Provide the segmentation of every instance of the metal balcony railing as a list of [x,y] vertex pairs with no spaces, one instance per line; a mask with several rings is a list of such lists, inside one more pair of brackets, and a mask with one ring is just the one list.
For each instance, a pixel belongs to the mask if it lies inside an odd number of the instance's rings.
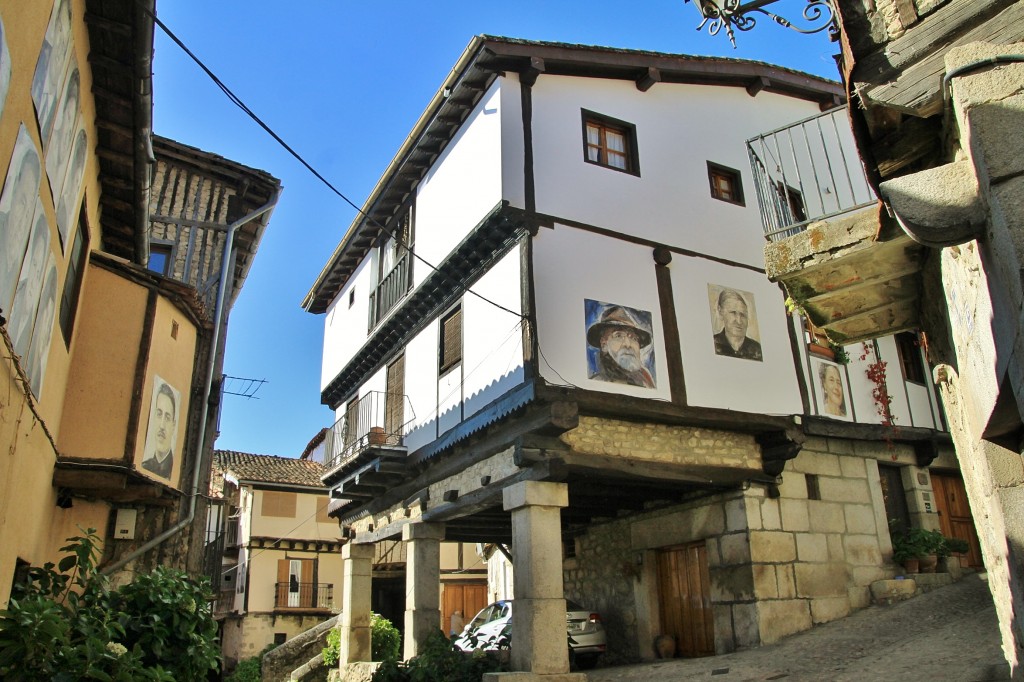
[[333,594],[333,584],[295,582],[277,582],[275,588],[275,609],[312,609],[310,608],[334,610]]
[[227,613],[233,610],[235,598],[235,590],[232,588],[219,590],[214,607],[214,613],[219,614]]
[[370,296],[368,329],[373,329],[380,320],[408,293],[411,282],[411,257],[407,251],[397,261],[395,265],[382,279]]
[[776,130],[756,136],[746,142],[754,179],[766,238],[771,241],[778,241],[803,231],[809,223],[848,213],[875,203],[876,198],[866,178],[848,120],[846,106],[842,106]]
[[324,462],[327,469],[333,469],[344,464],[369,446],[401,446],[408,428],[415,418],[410,401],[406,395],[376,391],[368,393],[357,401],[351,402],[346,406],[346,414],[331,427],[325,437]]
[[224,536],[224,545],[225,549],[233,549],[238,548],[240,536],[240,519],[236,515],[227,519]]

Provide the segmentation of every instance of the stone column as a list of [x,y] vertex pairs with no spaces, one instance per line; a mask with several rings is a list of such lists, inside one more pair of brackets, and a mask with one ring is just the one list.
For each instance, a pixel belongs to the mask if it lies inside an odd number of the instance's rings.
[[569,668],[563,579],[560,510],[568,505],[568,489],[565,483],[526,481],[507,487],[503,492],[503,508],[512,514],[514,573],[513,623],[511,649],[511,668],[517,671],[528,671],[536,675],[555,675],[568,673]]
[[340,631],[340,667],[342,668],[351,663],[371,661],[371,605],[372,579],[371,575],[374,544],[357,544],[350,542],[342,546],[343,570],[343,598]]
[[407,555],[406,574],[406,603],[403,658],[407,660],[417,655],[427,637],[440,628],[440,543],[444,536],[444,524],[422,523],[412,523],[403,527],[402,539],[406,544]]

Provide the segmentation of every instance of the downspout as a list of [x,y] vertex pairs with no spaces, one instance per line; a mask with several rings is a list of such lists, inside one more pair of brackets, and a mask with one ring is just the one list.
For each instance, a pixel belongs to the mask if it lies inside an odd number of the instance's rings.
[[198,452],[193,472],[189,497],[188,511],[185,517],[175,525],[115,562],[101,569],[102,574],[108,575],[120,569],[130,562],[163,543],[191,525],[194,520],[204,453],[208,419],[209,401],[217,358],[217,350],[224,322],[224,304],[229,274],[234,269],[230,267],[234,239],[237,230],[249,222],[272,210],[278,201],[282,190],[278,187],[268,203],[229,225],[226,231],[221,270],[215,309],[214,326],[204,388],[198,439]]
[[155,12],[155,0],[141,0],[135,12],[135,32],[137,36],[134,64],[134,73],[137,83],[134,99],[133,123],[137,132],[133,146],[133,176],[135,188],[135,263],[147,267],[150,254],[149,239],[149,216],[152,185],[152,166],[155,162],[152,144],[152,111],[153,107],[152,86],[152,64],[154,33],[154,23],[151,18]]

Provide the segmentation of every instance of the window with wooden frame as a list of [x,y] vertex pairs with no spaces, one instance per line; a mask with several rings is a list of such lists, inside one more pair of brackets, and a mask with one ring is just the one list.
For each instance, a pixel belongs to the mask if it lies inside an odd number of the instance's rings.
[[59,317],[59,322],[66,347],[70,345],[88,252],[88,230],[83,214],[79,220],[77,232],[72,249],[61,295]]
[[584,156],[586,162],[625,172],[639,176],[639,170],[636,127],[632,124],[582,109]]
[[296,514],[297,498],[297,493],[292,492],[274,491],[263,491],[261,507],[261,515],[265,517],[295,518]]
[[894,335],[903,376],[906,381],[922,384],[926,383],[925,374],[917,334],[910,332],[901,332]]
[[443,317],[440,323],[439,356],[439,373],[443,374],[461,362],[463,346],[462,339],[462,310],[460,305]]
[[172,260],[173,248],[173,244],[169,242],[153,242],[150,246],[150,255],[147,268],[152,271],[160,274],[166,276],[170,273]]
[[708,175],[711,195],[714,198],[741,206],[745,205],[740,171],[707,160]]
[[316,521],[319,523],[332,523],[333,521],[329,516],[329,511],[330,497],[322,496],[316,499],[317,510],[316,511]]

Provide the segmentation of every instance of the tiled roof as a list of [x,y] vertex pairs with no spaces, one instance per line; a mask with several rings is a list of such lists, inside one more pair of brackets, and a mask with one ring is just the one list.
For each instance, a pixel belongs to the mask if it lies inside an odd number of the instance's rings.
[[313,461],[268,455],[260,455],[227,450],[214,450],[213,479],[221,479],[226,472],[240,480],[257,482],[289,484],[323,488],[320,477],[324,472],[323,464]]

